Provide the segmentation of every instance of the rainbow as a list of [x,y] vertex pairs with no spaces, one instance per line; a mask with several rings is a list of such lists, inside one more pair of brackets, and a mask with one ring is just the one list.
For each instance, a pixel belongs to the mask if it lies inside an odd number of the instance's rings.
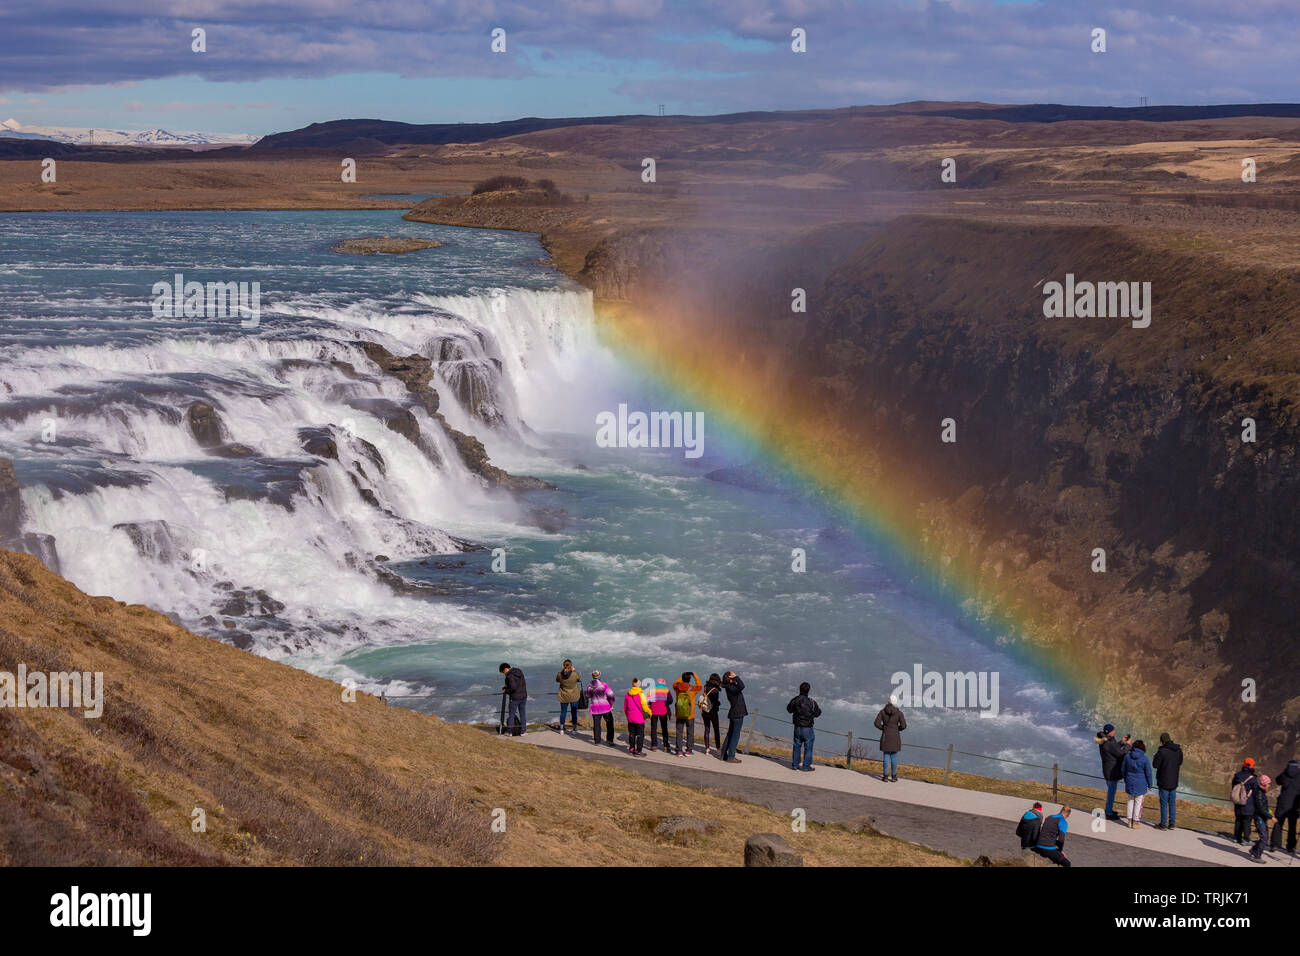
[[[1063,634],[1051,640],[1050,596],[1007,584],[995,569],[949,545],[956,535],[973,536],[976,528],[952,510],[917,503],[941,499],[922,469],[912,468],[902,474],[878,461],[862,443],[858,424],[839,421],[805,393],[792,388],[788,375],[723,335],[703,333],[699,325],[662,308],[650,314],[619,303],[597,303],[601,334],[621,358],[690,407],[705,410],[710,431],[722,430],[755,460],[780,472],[877,547],[890,562],[956,616],[978,628],[988,640],[1020,658],[1085,708],[1095,699],[1096,682],[1088,679],[1087,653]],[[1143,715],[1127,708],[1111,718],[1141,719]]]

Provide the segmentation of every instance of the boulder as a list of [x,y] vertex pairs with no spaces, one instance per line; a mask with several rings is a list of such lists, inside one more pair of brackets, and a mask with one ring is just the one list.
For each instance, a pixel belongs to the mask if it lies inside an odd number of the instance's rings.
[[307,453],[318,457],[338,460],[338,449],[330,428],[303,428],[298,430],[298,435],[303,448]]
[[200,401],[191,405],[187,412],[187,422],[192,434],[200,446],[206,449],[219,447],[224,443],[222,423],[214,407],[209,403]]
[[749,867],[779,866],[784,867],[803,866],[803,857],[779,835],[770,833],[754,834],[746,841],[744,853],[744,866]]

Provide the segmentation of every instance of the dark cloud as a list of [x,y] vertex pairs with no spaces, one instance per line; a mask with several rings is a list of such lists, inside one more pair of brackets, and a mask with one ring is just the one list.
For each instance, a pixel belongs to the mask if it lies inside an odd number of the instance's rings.
[[[30,91],[191,75],[217,80],[326,76],[358,72],[390,72],[405,76],[522,77],[566,69],[571,62],[631,77],[618,88],[636,101],[672,102],[676,108],[705,110],[833,105],[921,98],[1131,104],[1142,94],[1156,104],[1295,99],[1290,79],[1300,48],[1300,3],[1281,0],[1236,4],[1198,0],[1151,0],[1130,6],[1111,3],[995,3],[990,0],[793,0],[764,4],[749,0],[583,0],[542,4],[494,0],[378,0],[119,2],[112,5],[8,0],[0,15],[0,91]],[[491,54],[488,33],[498,25],[508,31],[509,54]],[[807,31],[808,53],[791,53],[790,30],[797,25]],[[1093,27],[1107,29],[1108,53],[1088,51]],[[206,29],[208,53],[190,52],[190,30]]]

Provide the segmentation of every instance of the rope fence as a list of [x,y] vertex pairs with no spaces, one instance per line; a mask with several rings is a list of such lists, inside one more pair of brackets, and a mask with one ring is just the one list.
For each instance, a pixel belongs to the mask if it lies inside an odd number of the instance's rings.
[[[1060,803],[1061,794],[1089,799],[1092,795],[1063,786],[1060,779],[1061,774],[1099,781],[1104,791],[1106,781],[1101,775],[1063,768],[1055,762],[1051,766],[955,749],[954,745],[938,746],[915,743],[909,740],[905,748],[945,754],[942,785],[949,785],[953,756],[958,756],[1051,772],[1052,802]],[[876,757],[869,756],[864,746],[870,744],[879,744],[880,737],[856,735],[851,731],[838,731],[817,726],[815,730],[817,740],[826,734],[846,740],[844,751],[813,747],[814,754],[830,759],[844,759],[846,768],[852,769],[853,759],[877,761]],[[507,733],[505,695],[497,692],[477,694],[451,694],[381,695],[380,700],[445,699],[501,699],[502,703],[497,720],[497,733]],[[792,721],[755,711],[750,714],[743,749],[746,755],[750,754],[757,723],[762,720],[793,727]],[[1177,797],[1231,805],[1231,799],[1180,789]],[[447,714],[439,711],[436,716],[453,719],[485,719],[485,710]],[[527,703],[547,701],[557,703],[555,696],[536,697],[529,695]],[[547,716],[560,714],[559,707],[539,712]],[[1219,818],[1201,816],[1193,812],[1190,816],[1221,823]],[[1046,787],[1046,783],[1026,781]]]

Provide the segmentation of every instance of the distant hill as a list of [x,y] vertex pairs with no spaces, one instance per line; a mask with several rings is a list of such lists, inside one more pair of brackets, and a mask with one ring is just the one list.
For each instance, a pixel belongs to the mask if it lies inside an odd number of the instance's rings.
[[371,146],[466,144],[574,126],[664,125],[669,126],[770,122],[818,121],[840,117],[884,117],[914,115],[1021,123],[1049,123],[1075,121],[1128,121],[1167,122],[1246,117],[1300,118],[1300,104],[1239,104],[1195,106],[1106,107],[1051,104],[1012,105],[918,102],[893,105],[795,111],[756,111],[708,116],[675,116],[628,115],[549,118],[529,117],[493,123],[417,124],[375,119],[348,119],[331,121],[266,136],[254,145],[253,150],[338,148],[343,145]]

